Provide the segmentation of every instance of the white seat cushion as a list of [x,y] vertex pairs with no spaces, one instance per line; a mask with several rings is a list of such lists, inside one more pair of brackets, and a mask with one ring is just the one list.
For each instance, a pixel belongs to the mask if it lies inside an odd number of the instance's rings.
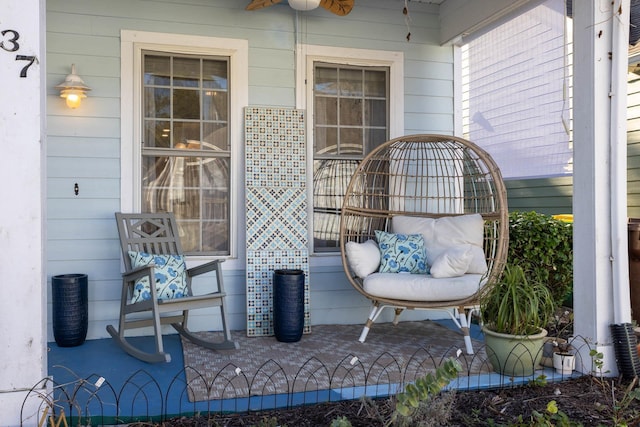
[[471,296],[480,289],[481,274],[467,274],[458,277],[444,278],[437,279],[428,274],[388,273],[373,273],[364,279],[363,287],[364,291],[373,296],[394,299],[414,301],[447,301],[461,299]]
[[436,259],[447,250],[455,246],[468,244],[472,246],[472,259],[466,273],[484,274],[487,270],[487,265],[483,249],[484,235],[484,220],[480,214],[469,214],[465,215],[435,218],[404,216],[394,216],[392,220],[392,230],[396,233],[412,234],[419,233],[423,235],[428,265],[432,266]]

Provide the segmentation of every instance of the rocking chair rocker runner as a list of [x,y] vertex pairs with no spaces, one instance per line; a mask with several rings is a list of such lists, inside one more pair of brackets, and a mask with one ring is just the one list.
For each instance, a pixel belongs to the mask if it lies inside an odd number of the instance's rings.
[[[353,174],[345,194],[341,213],[340,244],[344,269],[352,286],[374,304],[360,338],[363,343],[372,325],[385,308],[395,308],[394,324],[405,309],[445,310],[463,332],[467,353],[474,354],[468,329],[472,314],[478,307],[478,297],[501,276],[506,261],[508,244],[508,212],[505,187],[499,169],[488,153],[469,141],[457,137],[441,135],[411,135],[387,141],[365,157]],[[424,241],[426,259],[419,274],[384,272],[382,267],[385,254],[378,247],[380,241],[375,237],[393,238],[393,233],[422,235],[416,242]],[[427,269],[425,263],[431,268],[430,274],[424,273]],[[440,275],[436,278],[436,262]]]
[[[132,356],[147,362],[169,362],[171,358],[170,354],[164,352],[161,327],[165,324],[170,324],[183,336],[198,345],[215,350],[234,349],[238,347],[232,340],[226,319],[224,302],[225,296],[221,266],[221,260],[215,260],[193,268],[186,269],[178,233],[177,223],[172,213],[153,213],[131,214],[115,213],[125,267],[123,283],[118,331],[111,325],[107,325],[107,330],[121,348]],[[210,342],[196,336],[186,327],[190,310],[208,307],[220,307],[224,339],[219,342]],[[126,330],[152,326],[154,331],[156,349],[155,353],[143,351],[129,342],[125,336]],[[210,293],[200,295],[192,295],[192,277],[214,271],[217,285]]]

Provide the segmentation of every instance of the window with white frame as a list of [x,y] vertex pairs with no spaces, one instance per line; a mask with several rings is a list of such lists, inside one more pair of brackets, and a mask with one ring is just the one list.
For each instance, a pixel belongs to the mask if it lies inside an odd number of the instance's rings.
[[313,219],[314,252],[326,252],[337,251],[339,247],[339,238],[340,216],[343,197],[351,177],[361,160],[374,148],[389,139],[389,112],[390,70],[388,66],[359,66],[321,62],[315,62],[313,68]]
[[121,146],[122,172],[121,186],[123,211],[159,212],[169,211],[175,214],[184,251],[187,255],[210,256],[236,256],[237,245],[234,241],[238,203],[237,153],[241,148],[243,108],[247,103],[248,69],[248,43],[242,40],[122,30],[121,36],[122,64],[121,100],[122,112],[122,142]]

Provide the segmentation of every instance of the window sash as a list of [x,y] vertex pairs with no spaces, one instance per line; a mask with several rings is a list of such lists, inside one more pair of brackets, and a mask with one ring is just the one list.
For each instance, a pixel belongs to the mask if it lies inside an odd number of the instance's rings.
[[340,219],[343,196],[353,173],[361,161],[369,152],[389,138],[390,72],[389,67],[372,66],[353,66],[323,62],[315,62],[314,69],[313,104],[314,108],[313,191],[313,239],[315,252],[335,252],[339,250],[339,235]]
[[142,78],[143,143],[141,153],[142,160],[141,205],[143,211],[154,212],[172,211],[176,215],[183,247],[187,255],[230,255],[230,211],[231,189],[228,120],[230,115],[228,98],[229,58],[197,55],[181,55],[163,52],[144,51]]

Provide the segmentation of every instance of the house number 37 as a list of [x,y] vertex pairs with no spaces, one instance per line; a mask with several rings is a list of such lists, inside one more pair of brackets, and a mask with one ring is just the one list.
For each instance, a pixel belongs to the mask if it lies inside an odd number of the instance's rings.
[[[20,37],[19,33],[14,30],[9,29],[0,31],[0,49],[1,49],[7,52],[16,52],[20,49],[20,45],[18,41]],[[37,60],[35,56],[29,56],[16,54],[15,61],[29,61],[22,69],[20,73],[20,78],[26,78],[29,67]]]

